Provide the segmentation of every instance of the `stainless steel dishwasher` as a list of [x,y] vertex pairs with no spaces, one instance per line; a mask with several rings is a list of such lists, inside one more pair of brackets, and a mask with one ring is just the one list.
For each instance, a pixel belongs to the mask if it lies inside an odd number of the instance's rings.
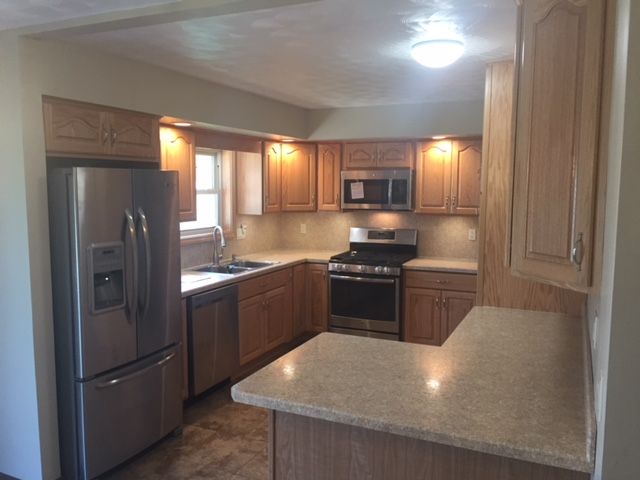
[[234,285],[189,297],[188,333],[189,361],[189,396],[195,396],[230,377],[239,367],[238,306],[238,287]]

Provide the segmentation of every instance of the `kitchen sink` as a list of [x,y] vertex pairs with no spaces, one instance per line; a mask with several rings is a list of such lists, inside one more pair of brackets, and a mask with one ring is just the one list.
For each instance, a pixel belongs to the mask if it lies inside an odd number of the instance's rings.
[[272,265],[277,262],[265,262],[242,260],[234,260],[234,261],[216,266],[217,265],[208,265],[194,269],[195,271],[202,272],[228,274],[235,275],[254,270],[267,267]]

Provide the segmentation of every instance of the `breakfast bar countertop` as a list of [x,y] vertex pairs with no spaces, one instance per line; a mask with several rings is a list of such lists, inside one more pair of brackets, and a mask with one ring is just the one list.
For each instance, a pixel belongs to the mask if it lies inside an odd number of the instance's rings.
[[235,401],[269,409],[386,432],[457,447],[583,472],[593,472],[595,427],[587,329],[583,319],[560,314],[491,307],[475,307],[441,347],[435,347],[324,332],[232,387],[232,395]]

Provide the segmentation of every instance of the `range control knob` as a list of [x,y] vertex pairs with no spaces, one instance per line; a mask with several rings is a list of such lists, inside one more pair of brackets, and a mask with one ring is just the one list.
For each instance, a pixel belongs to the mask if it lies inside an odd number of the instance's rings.
[[363,272],[365,271],[365,267],[362,265],[361,264],[358,268],[359,272]]
[[374,270],[374,272],[380,274],[378,273],[383,273],[384,271],[384,267],[380,266],[376,266]]

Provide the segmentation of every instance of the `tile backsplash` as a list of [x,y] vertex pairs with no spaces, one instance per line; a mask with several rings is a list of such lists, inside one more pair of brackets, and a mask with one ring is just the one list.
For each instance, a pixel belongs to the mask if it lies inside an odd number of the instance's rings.
[[[342,251],[348,248],[349,227],[379,227],[412,228],[418,229],[418,256],[449,257],[477,259],[478,242],[468,240],[468,229],[478,229],[478,217],[421,215],[410,212],[360,212],[321,212],[266,214],[261,216],[238,216],[237,223],[247,225],[246,238],[241,240],[229,240],[225,249],[225,258],[232,254],[241,255],[278,248],[303,249],[324,249]],[[183,246],[181,250],[183,268],[211,262],[213,250],[212,241],[200,244]],[[305,225],[307,233],[301,233],[301,224]]]

